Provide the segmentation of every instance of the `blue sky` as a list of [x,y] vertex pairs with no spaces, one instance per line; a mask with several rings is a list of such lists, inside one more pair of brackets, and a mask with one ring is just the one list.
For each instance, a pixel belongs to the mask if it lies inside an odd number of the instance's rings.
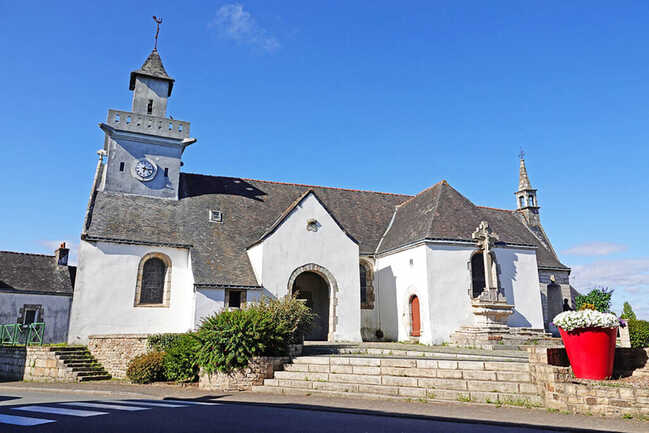
[[162,16],[159,50],[168,73],[177,80],[168,110],[175,118],[192,121],[192,135],[199,139],[184,155],[184,171],[414,194],[444,178],[477,205],[514,208],[520,147],[526,150],[529,176],[538,193],[542,222],[563,262],[573,267],[573,283],[579,290],[602,284],[615,289],[616,311],[626,299],[642,317],[649,319],[649,254],[647,250],[649,107],[649,3],[628,1],[616,7],[610,2],[402,2],[362,1],[122,2],[0,2],[0,33],[2,100],[0,107],[0,184],[4,193],[1,216],[0,249],[49,253],[60,239],[77,245],[98,150],[104,137],[97,126],[110,108],[130,109],[129,72],[139,67],[153,47],[154,15]]

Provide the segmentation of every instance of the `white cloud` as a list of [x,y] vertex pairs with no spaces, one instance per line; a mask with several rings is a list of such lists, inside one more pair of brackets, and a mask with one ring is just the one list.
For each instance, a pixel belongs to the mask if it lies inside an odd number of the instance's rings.
[[613,297],[613,311],[619,312],[624,301],[629,301],[639,318],[649,319],[649,272],[649,258],[639,258],[637,259],[603,260],[584,265],[578,265],[572,266],[571,283],[580,293],[585,293],[590,289],[599,286],[607,287],[615,290]]
[[48,250],[43,253],[47,254],[52,255],[62,242],[65,242],[67,247],[70,251],[68,261],[69,265],[78,265],[78,254],[79,244],[75,243],[65,240],[43,240],[39,242],[39,243]]
[[623,251],[627,249],[626,245],[613,243],[601,242],[591,242],[577,245],[562,252],[565,254],[583,256],[603,256]]
[[239,3],[231,3],[221,6],[218,10],[216,16],[210,25],[216,28],[220,37],[227,39],[233,40],[239,43],[246,44],[260,48],[267,52],[273,52],[280,48],[280,44],[278,40],[264,28],[260,26],[252,15],[247,11],[245,11],[243,5]]

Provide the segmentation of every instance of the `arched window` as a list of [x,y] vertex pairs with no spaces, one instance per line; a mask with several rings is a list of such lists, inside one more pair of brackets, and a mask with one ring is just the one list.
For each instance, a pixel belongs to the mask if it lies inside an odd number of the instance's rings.
[[529,197],[528,195],[528,206],[532,207],[533,205],[534,207],[534,198],[531,194]]
[[519,205],[520,209],[521,208],[525,207],[525,197],[521,195],[519,198],[520,207]]
[[160,253],[151,253],[142,258],[139,268],[135,304],[137,306],[169,306],[171,260],[165,255]]
[[360,284],[360,294],[361,304],[367,304],[367,270],[364,264],[360,263],[362,264],[359,264]]
[[360,303],[362,309],[374,309],[374,299],[375,301],[373,282],[373,274],[372,263],[369,259],[361,258],[359,265],[360,294]]
[[471,258],[472,289],[472,297],[475,298],[479,297],[485,287],[485,281],[484,260],[482,251],[477,251]]

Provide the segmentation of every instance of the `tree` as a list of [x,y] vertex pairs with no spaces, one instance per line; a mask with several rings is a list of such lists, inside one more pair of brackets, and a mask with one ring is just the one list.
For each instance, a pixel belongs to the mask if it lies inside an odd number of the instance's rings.
[[620,317],[620,318],[630,320],[635,320],[636,316],[632,309],[631,304],[630,306],[629,302],[625,302],[623,306],[623,311]]

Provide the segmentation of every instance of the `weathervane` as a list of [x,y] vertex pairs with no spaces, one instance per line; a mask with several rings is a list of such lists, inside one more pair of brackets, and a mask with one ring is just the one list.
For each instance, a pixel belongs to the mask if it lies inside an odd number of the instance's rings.
[[524,159],[525,155],[526,155],[522,147],[520,149],[519,157],[521,160]]
[[156,22],[156,26],[155,41],[154,50],[157,51],[157,46],[159,31],[159,26],[162,22],[162,18],[158,18],[155,16],[153,16],[153,20]]

